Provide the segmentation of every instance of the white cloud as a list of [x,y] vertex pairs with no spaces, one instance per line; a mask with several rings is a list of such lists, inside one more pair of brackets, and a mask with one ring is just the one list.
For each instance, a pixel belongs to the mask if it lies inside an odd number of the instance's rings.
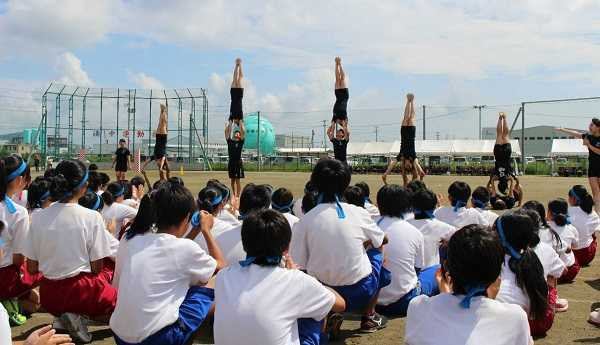
[[154,77],[141,72],[137,73],[129,73],[129,80],[134,83],[138,87],[144,89],[164,89],[165,87],[161,81]]
[[57,82],[67,85],[89,86],[93,86],[94,82],[90,78],[87,73],[82,67],[80,59],[70,52],[67,52],[60,55],[57,60],[55,66],[59,76]]

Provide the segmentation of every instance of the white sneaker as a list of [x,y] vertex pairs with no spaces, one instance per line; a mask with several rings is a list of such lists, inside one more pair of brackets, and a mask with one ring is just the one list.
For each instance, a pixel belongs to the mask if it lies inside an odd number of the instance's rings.
[[566,312],[568,309],[569,304],[567,299],[559,298],[557,298],[555,305],[555,311],[558,312]]
[[592,312],[591,311],[588,321],[589,323],[597,327],[600,327],[600,308],[599,308]]

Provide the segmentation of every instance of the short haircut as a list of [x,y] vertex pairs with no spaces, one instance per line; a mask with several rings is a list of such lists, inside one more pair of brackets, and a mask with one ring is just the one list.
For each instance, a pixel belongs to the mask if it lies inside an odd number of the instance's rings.
[[363,190],[363,195],[369,202],[370,196],[370,188],[368,184],[366,182],[363,181],[356,183],[355,186]]
[[414,180],[410,182],[409,182],[406,187],[411,193],[415,193],[419,191],[427,189],[427,187],[425,183],[423,181],[419,180]]
[[452,198],[451,203],[454,207],[458,202],[467,203],[469,199],[471,194],[471,190],[470,186],[466,183],[461,181],[455,181],[449,186],[448,191],[448,195]]
[[[412,205],[415,210],[426,211],[433,211],[437,207],[438,201],[436,194],[429,190],[425,189],[417,192],[412,197]],[[415,214],[416,219],[419,215]]]
[[137,187],[141,186],[145,186],[145,181],[143,177],[139,176],[134,176],[130,181],[131,185]]
[[488,189],[484,187],[480,186],[476,188],[475,189],[471,196],[473,202],[479,201],[480,203],[484,204],[483,206],[487,205],[489,203],[490,199],[490,194]]
[[262,209],[249,215],[244,221],[242,226],[241,233],[243,248],[248,257],[255,257],[254,263],[263,266],[275,266],[279,263],[269,262],[268,257],[281,257],[288,248],[291,240],[291,229],[289,224],[285,217],[280,213],[274,210],[266,209]]
[[350,183],[351,176],[347,166],[335,159],[323,158],[315,166],[311,176],[311,180],[323,198],[322,202],[333,202],[337,196],[341,196]]
[[381,216],[395,217],[402,218],[410,209],[411,204],[410,199],[410,193],[405,188],[395,184],[391,184],[389,185],[385,185],[377,192],[377,203]]
[[294,198],[292,193],[289,189],[285,188],[279,188],[272,193],[271,200],[272,208],[283,213],[287,212],[291,212],[293,204]]
[[362,189],[356,186],[348,186],[344,192],[343,199],[344,199],[346,203],[354,205],[359,207],[364,208],[365,204],[365,198]]
[[271,201],[271,195],[270,190],[267,186],[263,185],[247,184],[242,191],[240,198],[239,210],[241,214],[246,215],[253,211],[257,211],[263,209],[269,208]]

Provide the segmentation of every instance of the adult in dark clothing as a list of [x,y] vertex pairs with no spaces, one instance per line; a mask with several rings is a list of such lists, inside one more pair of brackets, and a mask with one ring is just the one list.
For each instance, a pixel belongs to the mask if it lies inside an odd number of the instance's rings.
[[119,139],[119,146],[115,152],[111,166],[115,168],[116,178],[117,181],[124,180],[126,179],[126,173],[130,168],[131,154],[127,147],[126,148],[126,143],[125,139]]

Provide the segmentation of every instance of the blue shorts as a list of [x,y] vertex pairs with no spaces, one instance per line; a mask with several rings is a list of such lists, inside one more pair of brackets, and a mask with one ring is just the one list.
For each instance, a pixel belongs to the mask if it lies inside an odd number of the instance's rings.
[[327,338],[327,336],[321,333],[323,327],[324,320],[318,321],[311,318],[303,318],[298,320],[298,329],[300,344],[303,345],[319,345],[327,342],[322,340]]
[[377,312],[381,314],[393,316],[399,316],[403,317],[406,316],[409,304],[412,299],[420,295],[434,296],[439,294],[439,289],[435,275],[440,266],[441,265],[435,265],[424,269],[418,274],[418,283],[416,287],[397,301],[391,304],[385,306],[381,305],[377,305],[376,308]]
[[344,286],[331,286],[331,288],[338,292],[344,299],[346,303],[346,312],[359,311],[363,311],[368,305],[380,289],[390,284],[391,280],[391,273],[383,267],[383,253],[378,249],[370,249],[367,252],[372,268],[371,274],[352,285]]
[[[214,290],[209,288],[194,286],[189,289],[183,302],[179,308],[179,319],[174,323],[151,335],[138,344],[149,345],[182,345],[187,343],[204,321],[214,301]],[[114,339],[118,345],[135,345],[122,340],[115,334]]]

